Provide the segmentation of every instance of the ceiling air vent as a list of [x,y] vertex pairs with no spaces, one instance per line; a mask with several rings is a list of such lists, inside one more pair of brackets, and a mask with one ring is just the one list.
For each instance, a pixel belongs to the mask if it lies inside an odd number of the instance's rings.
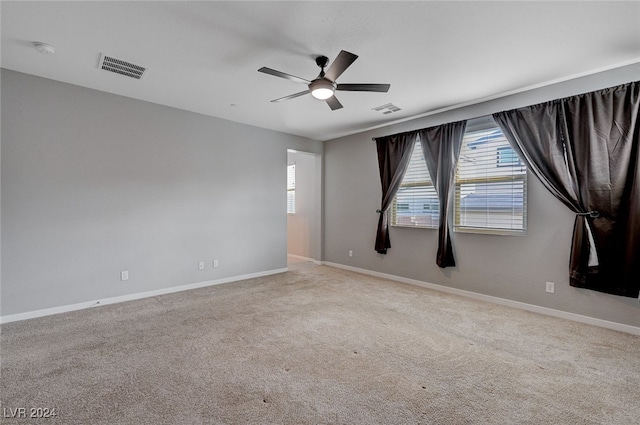
[[396,112],[401,110],[402,109],[396,106],[391,103],[387,103],[387,104],[382,105],[375,108],[372,108],[372,110],[380,112],[384,114],[389,114],[393,112]]
[[102,54],[98,68],[107,71],[137,79],[141,79],[144,75],[147,69],[146,67],[134,64],[126,61]]

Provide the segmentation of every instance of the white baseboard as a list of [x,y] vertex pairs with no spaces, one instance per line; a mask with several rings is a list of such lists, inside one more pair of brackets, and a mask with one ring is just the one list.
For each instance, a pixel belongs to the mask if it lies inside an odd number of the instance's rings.
[[[525,303],[444,286],[417,280],[336,263],[315,260],[297,256],[289,255],[290,257],[314,262],[315,264],[328,266],[418,286],[443,292],[515,308],[601,327],[640,336],[640,327],[618,323]],[[272,270],[224,278],[191,284],[103,299],[15,314],[0,316],[0,324],[40,317],[128,301],[205,287],[287,272],[289,268],[281,268]]]
[[56,307],[27,312],[2,316],[0,316],[0,324],[18,321],[84,309],[134,300],[178,292],[238,281],[287,272],[289,268],[281,268],[260,272],[224,278],[184,285],[171,287],[152,291],[131,294],[86,302]]
[[555,317],[610,329],[635,335],[640,335],[640,327],[633,326],[563,311],[520,302],[449,287],[393,275],[325,261],[322,264],[332,267],[343,269],[359,273],[423,287],[435,290],[465,297],[529,311]]
[[317,265],[321,265],[323,264],[322,261],[321,261],[308,257],[301,256],[293,254],[287,254],[287,257],[299,260],[304,261],[312,262]]

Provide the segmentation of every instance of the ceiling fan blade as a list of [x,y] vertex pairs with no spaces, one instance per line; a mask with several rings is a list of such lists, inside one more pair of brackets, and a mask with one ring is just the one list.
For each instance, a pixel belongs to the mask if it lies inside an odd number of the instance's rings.
[[288,100],[302,96],[310,93],[310,90],[306,90],[301,92],[293,94],[280,98],[272,100],[271,102],[275,102],[275,103]]
[[334,60],[329,67],[325,74],[325,77],[334,82],[358,57],[358,56],[352,53],[342,50]]
[[307,84],[309,84],[311,81],[298,77],[275,70],[272,69],[267,67],[263,67],[258,70],[258,71],[264,73],[296,82]]
[[332,110],[335,110],[343,108],[343,106],[334,95],[327,99],[326,98],[326,103],[329,105]]
[[347,91],[357,91],[378,92],[386,92],[390,89],[390,84],[337,84],[336,90]]

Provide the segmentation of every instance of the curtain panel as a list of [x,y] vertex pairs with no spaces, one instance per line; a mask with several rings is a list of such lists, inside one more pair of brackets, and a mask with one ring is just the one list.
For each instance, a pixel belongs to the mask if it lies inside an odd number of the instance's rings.
[[454,206],[453,200],[456,168],[466,127],[466,120],[420,130],[419,132],[422,149],[429,173],[439,200],[439,222],[438,249],[435,263],[442,268],[456,265],[451,238],[451,231],[450,220]]
[[381,207],[377,211],[379,215],[375,246],[375,250],[381,254],[387,254],[387,249],[391,247],[389,233],[389,226],[388,211],[405,175],[418,134],[417,132],[411,132],[377,138],[374,138],[377,146],[379,168],[382,191]]
[[570,255],[570,285],[611,294],[638,298],[640,291],[640,81],[531,106],[493,114],[511,144],[534,174],[553,195],[576,213]]

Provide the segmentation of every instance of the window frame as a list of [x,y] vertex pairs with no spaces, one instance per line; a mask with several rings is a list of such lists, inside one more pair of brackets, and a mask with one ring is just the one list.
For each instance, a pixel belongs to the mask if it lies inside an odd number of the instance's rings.
[[[451,226],[453,231],[459,233],[519,236],[527,235],[528,207],[528,169],[511,144],[501,146],[496,146],[494,167],[507,171],[507,167],[522,167],[524,172],[493,176],[482,176],[471,178],[463,178],[459,177],[460,157],[456,166],[453,190],[454,203]],[[522,182],[521,188],[522,192],[522,228],[507,228],[464,225],[460,224],[462,212],[460,208],[462,197],[461,185],[470,184],[490,185],[498,183],[505,183],[512,184],[518,182]],[[436,200],[436,213],[439,214],[439,201],[425,161],[424,166],[429,180],[421,180],[404,182],[408,175],[406,173],[398,191],[394,197],[391,207],[390,227],[426,229],[431,230],[439,228],[439,215],[435,225],[411,224],[399,224],[398,211],[417,211],[415,205],[411,209],[411,204],[403,201],[397,202],[402,189],[415,187],[431,189]],[[465,139],[470,134],[494,129],[503,132],[492,116],[485,116],[468,120],[465,132]],[[419,139],[414,146],[412,156],[416,154],[416,149],[423,155]],[[500,154],[508,149],[512,150],[508,155]],[[428,204],[432,207],[428,210],[433,211],[433,204]],[[461,157],[465,141],[461,147]],[[510,162],[503,162],[507,158]]]
[[[496,147],[496,168],[504,168],[517,166],[525,168],[523,173],[489,177],[485,176],[473,178],[460,178],[459,174],[460,164],[460,158],[457,165],[454,180],[454,195],[453,221],[452,226],[454,232],[461,233],[482,234],[512,236],[525,236],[527,233],[528,202],[527,201],[528,171],[526,166],[510,144],[508,146]],[[522,229],[513,229],[493,227],[485,227],[465,225],[460,225],[461,217],[461,213],[460,208],[462,191],[460,186],[466,184],[481,184],[512,183],[522,181]],[[465,132],[465,138],[470,134],[495,129],[502,131],[498,124],[494,120],[492,116],[487,116],[469,120]],[[513,150],[515,157],[517,161],[507,164],[500,164],[500,148]],[[461,157],[464,146],[464,139],[461,148]]]
[[[287,164],[287,207],[286,207],[288,215],[294,215],[296,212],[296,203],[295,199],[296,183],[295,169],[296,165],[294,161],[294,163]],[[290,195],[294,195],[292,197],[292,201],[290,201]],[[293,178],[291,177],[291,173],[293,174]]]
[[[428,176],[428,180],[413,181],[405,183],[404,179],[407,175],[406,173],[398,191],[394,197],[391,207],[391,216],[390,225],[391,227],[424,229],[431,230],[437,230],[439,227],[439,201],[429,174],[429,170],[427,168],[426,162],[422,157],[424,167]],[[435,210],[438,217],[438,220],[435,225],[424,225],[416,224],[412,225],[408,224],[398,224],[398,217],[399,205],[404,205],[404,202],[398,202],[398,194],[400,194],[400,190],[406,188],[420,188],[423,187],[429,190],[429,188],[433,189],[433,196],[435,196],[438,208]],[[417,140],[413,148],[412,157],[417,151],[421,157],[423,155],[420,140]],[[421,211],[425,211],[424,207],[428,204],[424,204]],[[407,211],[412,210],[408,206]],[[408,166],[409,168],[412,162]]]

